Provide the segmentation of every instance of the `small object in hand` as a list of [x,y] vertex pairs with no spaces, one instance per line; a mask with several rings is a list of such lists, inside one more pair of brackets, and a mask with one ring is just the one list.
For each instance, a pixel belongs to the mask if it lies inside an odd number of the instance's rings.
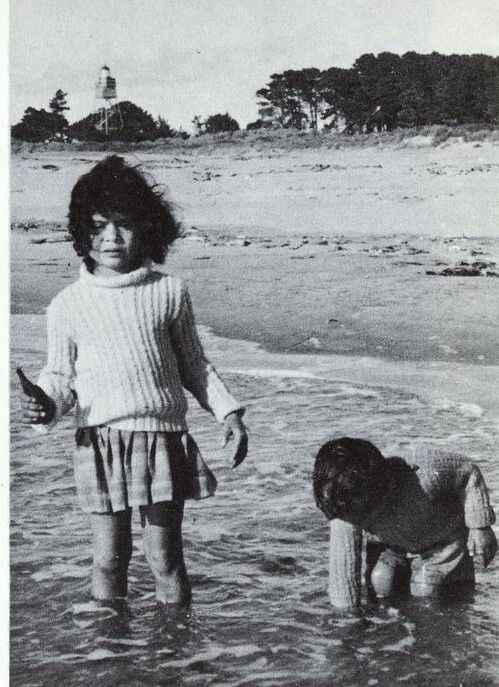
[[18,374],[24,394],[41,406],[40,410],[41,414],[38,418],[30,421],[30,424],[47,424],[51,421],[55,414],[55,405],[53,400],[46,394],[42,388],[29,380],[23,372],[21,368],[16,368],[16,373]]
[[46,397],[46,396],[42,389],[29,380],[24,373],[20,367],[16,368],[16,373],[18,374],[23,391],[27,395],[33,398],[42,404]]

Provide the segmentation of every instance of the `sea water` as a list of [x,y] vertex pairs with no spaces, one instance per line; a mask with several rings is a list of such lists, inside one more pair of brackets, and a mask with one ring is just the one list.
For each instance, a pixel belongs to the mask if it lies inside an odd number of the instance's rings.
[[[477,590],[472,600],[452,605],[411,600],[395,604],[365,605],[360,615],[338,615],[329,605],[327,594],[328,526],[312,499],[311,478],[314,452],[327,435],[348,435],[369,438],[388,454],[407,455],[417,440],[462,452],[477,461],[485,475],[496,507],[499,499],[499,473],[496,461],[499,429],[498,368],[443,364],[416,364],[334,356],[270,354],[252,343],[220,339],[203,329],[205,347],[235,394],[246,403],[250,442],[250,455],[238,469],[230,470],[230,451],[220,449],[221,430],[209,415],[190,402],[189,427],[220,482],[216,497],[187,505],[184,528],[185,554],[195,596],[190,612],[174,616],[162,613],[155,604],[152,578],[141,551],[140,524],[134,516],[134,550],[130,570],[129,603],[110,609],[97,605],[90,597],[91,544],[89,526],[76,501],[72,471],[73,431],[69,417],[47,438],[21,427],[14,394],[11,441],[11,684],[26,687],[89,684],[103,686],[217,685],[240,686],[302,685],[313,686],[436,685],[443,687],[499,685],[498,638],[499,561],[477,574]],[[44,362],[44,317],[21,315],[12,317],[12,364],[33,375]]]

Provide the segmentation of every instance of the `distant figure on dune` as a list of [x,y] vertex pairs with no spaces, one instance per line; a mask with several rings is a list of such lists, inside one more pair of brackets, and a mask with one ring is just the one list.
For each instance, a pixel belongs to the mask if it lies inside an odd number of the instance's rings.
[[382,110],[381,106],[377,106],[370,116],[368,118],[365,125],[367,134],[368,133],[375,131],[379,132],[388,131],[389,127],[389,118],[386,112]]
[[491,526],[496,520],[482,475],[476,464],[462,456],[418,445],[412,463],[399,458],[385,458],[373,444],[362,439],[342,438],[326,442],[317,453],[313,476],[313,487],[316,504],[330,521],[330,579],[329,592],[331,603],[337,608],[355,608],[361,602],[362,532],[367,536],[366,582],[370,593],[382,598],[409,589],[413,595],[423,597],[450,596],[473,587],[474,577],[473,559],[478,565],[487,566],[497,553],[498,545]]

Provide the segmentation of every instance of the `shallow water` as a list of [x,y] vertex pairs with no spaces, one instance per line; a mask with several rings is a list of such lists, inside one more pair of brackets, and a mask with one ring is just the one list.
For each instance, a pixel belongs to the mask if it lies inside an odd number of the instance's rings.
[[[449,606],[408,601],[397,607],[365,605],[362,617],[341,617],[333,613],[327,602],[327,524],[312,502],[310,482],[313,452],[327,433],[367,436],[387,452],[407,451],[417,438],[458,449],[477,460],[486,475],[495,505],[499,496],[499,472],[494,462],[499,430],[499,409],[489,390],[497,390],[498,368],[451,365],[422,366],[324,356],[272,355],[247,342],[222,340],[204,331],[205,345],[234,392],[247,403],[252,454],[236,472],[228,468],[229,456],[219,448],[220,435],[210,416],[191,405],[190,427],[220,482],[216,498],[187,505],[184,530],[187,562],[195,590],[191,613],[174,618],[161,616],[155,604],[151,576],[141,554],[139,523],[134,519],[135,548],[130,570],[130,599],[126,608],[104,609],[91,602],[89,581],[91,559],[90,534],[75,497],[71,465],[72,433],[69,420],[47,439],[22,430],[14,414],[11,438],[11,529],[12,547],[11,684],[25,686],[93,684],[106,687],[150,685],[314,685],[368,686],[394,684],[421,686],[499,685],[498,636],[499,561],[477,575],[477,591],[470,602]],[[12,362],[33,374],[43,362],[44,317],[23,315],[12,317]]]

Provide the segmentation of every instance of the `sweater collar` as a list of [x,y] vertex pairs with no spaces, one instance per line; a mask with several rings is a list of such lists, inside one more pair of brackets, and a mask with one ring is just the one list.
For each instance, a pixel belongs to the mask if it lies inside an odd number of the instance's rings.
[[80,280],[86,284],[94,286],[110,288],[124,287],[137,284],[146,280],[152,271],[152,263],[148,261],[139,268],[130,272],[107,277],[94,275],[88,269],[84,263],[80,266]]

